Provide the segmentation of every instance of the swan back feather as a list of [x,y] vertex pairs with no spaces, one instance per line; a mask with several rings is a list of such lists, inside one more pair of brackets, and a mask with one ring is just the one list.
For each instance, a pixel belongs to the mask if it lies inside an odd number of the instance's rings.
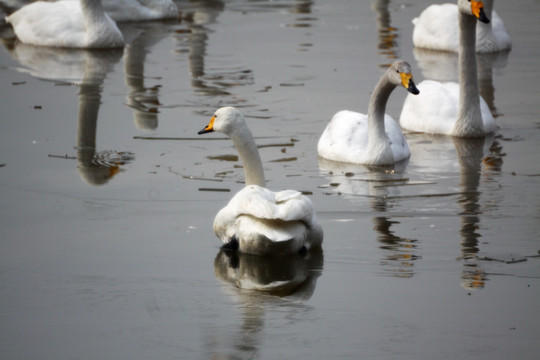
[[26,5],[7,17],[5,21],[11,24],[17,37],[21,42],[32,45],[71,48],[112,48],[123,47],[124,43],[123,35],[114,22],[103,10],[100,0],[86,0],[76,1],[63,0],[55,2],[49,2],[39,1]]
[[[459,52],[459,45],[458,6],[454,3],[446,3],[444,4],[433,4],[424,9],[420,15],[411,21],[414,25],[413,36],[413,43],[415,47],[425,48],[435,50]],[[488,23],[477,22],[476,27],[476,51],[483,53],[502,51],[511,49],[511,40],[502,20],[493,8],[493,0],[484,0],[483,2],[486,15],[491,21]]]

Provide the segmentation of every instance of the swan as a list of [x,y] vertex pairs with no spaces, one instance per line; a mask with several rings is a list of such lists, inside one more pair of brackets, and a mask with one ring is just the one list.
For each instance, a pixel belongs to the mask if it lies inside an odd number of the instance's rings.
[[[422,12],[419,17],[413,19],[414,28],[413,33],[413,43],[415,47],[426,48],[430,49],[455,52],[459,52],[459,39],[457,23],[458,23],[458,8],[456,4],[444,3],[446,4],[431,5]],[[493,9],[493,0],[483,0],[485,14],[491,21],[487,23],[478,22],[476,26],[476,51],[482,53],[497,52],[511,49],[511,39],[506,29],[502,20]]]
[[407,159],[410,155],[410,150],[399,126],[394,119],[385,113],[385,109],[388,98],[396,86],[401,85],[414,95],[419,93],[412,78],[410,65],[406,61],[398,60],[393,63],[383,75],[377,84],[371,96],[367,115],[347,110],[342,110],[335,114],[325,129],[318,142],[318,153],[320,157],[330,160],[344,162],[371,165],[391,165],[402,160]]
[[239,153],[244,169],[246,184],[215,217],[213,227],[217,237],[221,239],[225,249],[238,250],[239,252],[260,255],[271,254],[302,253],[312,248],[317,248],[321,246],[323,235],[323,231],[316,218],[312,203],[308,198],[297,191],[287,190],[276,192],[271,191],[264,187],[265,183],[263,167],[254,139],[240,111],[233,107],[224,107],[217,110],[206,127],[197,133],[202,134],[216,131],[224,133],[230,137]]
[[171,0],[103,0],[103,7],[107,14],[115,21],[121,22],[138,21],[173,19],[178,18],[178,9],[175,3]]
[[479,95],[477,76],[475,44],[476,19],[485,22],[489,22],[483,10],[481,1],[458,0],[459,16],[460,49],[458,58],[459,66],[459,84],[452,82],[443,83],[426,79],[417,86],[423,94],[417,97],[407,96],[400,116],[400,124],[402,128],[412,131],[461,137],[483,137],[496,131],[497,127],[487,104]]
[[116,24],[104,11],[100,0],[82,0],[78,2],[67,0],[62,0],[55,2],[36,1],[23,7],[6,17],[6,22],[11,24],[18,39],[24,43],[34,45],[68,48],[118,48],[124,46],[124,38]]

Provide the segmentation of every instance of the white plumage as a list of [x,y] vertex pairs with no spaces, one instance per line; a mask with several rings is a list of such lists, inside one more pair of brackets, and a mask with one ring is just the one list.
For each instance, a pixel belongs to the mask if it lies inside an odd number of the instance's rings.
[[412,131],[461,137],[482,137],[495,132],[497,128],[488,106],[479,94],[476,63],[475,41],[476,21],[489,22],[483,10],[481,1],[458,0],[459,14],[459,34],[460,38],[459,59],[459,83],[442,83],[430,80],[425,80],[418,85],[422,95],[415,97],[408,95],[405,101],[400,118],[400,124],[402,128]]
[[316,218],[312,203],[308,198],[297,191],[289,190],[274,192],[264,188],[264,174],[261,161],[253,138],[241,113],[233,107],[225,107],[217,110],[208,125],[199,134],[215,131],[223,132],[229,136],[233,141],[242,161],[246,178],[246,187],[238,192],[223,209],[219,211],[214,221],[214,231],[226,247],[257,255],[294,253],[307,250],[313,247],[320,247],[323,236],[323,231]]
[[18,39],[24,43],[34,45],[68,48],[116,48],[124,46],[124,38],[116,24],[104,11],[100,0],[85,0],[75,1],[64,0],[55,2],[38,1],[27,5],[6,17],[6,22],[11,24]]
[[386,103],[391,93],[396,86],[401,85],[413,94],[419,94],[412,79],[410,64],[399,60],[392,64],[380,79],[372,94],[367,115],[347,110],[342,110],[335,114],[323,132],[318,143],[318,155],[329,160],[359,164],[376,165],[390,165],[406,159],[410,156],[409,148],[399,126],[393,118],[385,113]]
[[[458,8],[456,4],[445,3],[431,5],[424,10],[417,18],[413,19],[414,28],[413,33],[413,43],[415,47],[426,48],[430,49],[455,52],[459,52],[458,17]],[[478,22],[476,26],[476,51],[482,53],[502,51],[511,49],[511,40],[502,20],[493,9],[493,0],[484,0],[485,10],[486,15],[491,20],[488,24]]]

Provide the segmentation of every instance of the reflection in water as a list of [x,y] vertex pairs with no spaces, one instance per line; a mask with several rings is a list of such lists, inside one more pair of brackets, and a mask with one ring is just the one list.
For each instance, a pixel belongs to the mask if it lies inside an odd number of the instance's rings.
[[[445,82],[452,81],[457,82],[459,77],[458,60],[458,53],[446,52],[420,48],[413,48],[415,58],[422,72],[423,76],[427,79]],[[478,84],[480,94],[487,103],[494,117],[498,116],[494,98],[495,90],[493,84],[493,68],[500,69],[506,67],[508,61],[509,51],[503,51],[494,53],[477,53]]]
[[[486,275],[476,262],[479,249],[478,244],[481,236],[477,231],[479,227],[481,211],[479,187],[482,169],[482,160],[484,156],[484,150],[485,139],[481,138],[462,139],[454,137],[453,141],[456,148],[457,156],[460,166],[460,196],[458,200],[458,204],[462,210],[459,214],[461,218],[461,228],[459,232],[461,237],[461,249],[462,255],[459,259],[463,261],[463,268],[461,286],[467,289],[476,289],[483,288],[487,279]],[[487,141],[493,141],[493,139],[488,138]]]
[[159,99],[159,92],[161,85],[155,85],[151,87],[145,87],[145,77],[144,68],[146,59],[146,55],[150,52],[150,48],[166,38],[170,33],[170,27],[160,22],[153,22],[142,25],[138,25],[134,28],[127,25],[122,26],[122,30],[126,38],[135,37],[133,40],[129,41],[124,50],[124,65],[125,81],[129,89],[127,96],[127,105],[133,109],[134,122],[137,127],[142,130],[153,130],[158,127]]
[[107,183],[119,170],[119,166],[124,164],[133,158],[133,154],[128,152],[120,152],[108,151],[96,153],[96,131],[99,108],[101,103],[101,94],[103,81],[122,56],[122,49],[96,50],[64,49],[31,46],[16,42],[14,47],[8,47],[9,52],[23,67],[17,70],[28,73],[37,78],[48,80],[67,82],[78,85],[79,101],[77,146],[78,169],[81,176],[88,184],[99,185]]
[[184,9],[183,22],[187,25],[187,29],[178,29],[174,35],[178,49],[175,51],[180,54],[188,53],[188,57],[191,76],[191,83],[195,91],[203,95],[215,96],[224,95],[229,95],[229,88],[233,86],[244,85],[248,85],[253,83],[253,76],[252,71],[248,69],[235,67],[231,69],[218,69],[212,72],[206,69],[205,64],[206,49],[208,37],[211,32],[206,26],[215,22],[219,14],[223,11],[225,6],[223,1],[216,0],[206,1],[200,0],[191,2],[189,7]]
[[[459,193],[456,204],[459,209],[457,215],[460,219],[461,225],[459,231],[461,256],[457,260],[462,261],[463,268],[460,282],[462,287],[470,290],[483,288],[487,279],[486,273],[480,266],[478,254],[481,235],[479,231],[482,216],[484,210],[480,202],[482,194],[479,189],[483,172],[500,172],[502,161],[501,147],[494,137],[478,138],[459,138],[421,134],[421,142],[411,141],[411,158],[414,159],[415,165],[420,165],[422,172],[431,173],[438,177],[446,174],[459,172]],[[490,203],[490,211],[494,210],[494,204]],[[488,178],[487,182],[493,181]]]
[[247,254],[226,252],[221,249],[214,262],[214,266],[216,277],[225,283],[233,285],[225,288],[240,304],[242,322],[238,329],[214,335],[208,345],[212,358],[257,358],[263,336],[265,321],[265,313],[275,306],[279,306],[280,311],[288,313],[287,318],[293,321],[295,313],[305,310],[303,303],[311,298],[315,290],[317,280],[322,272],[324,259],[322,250],[314,250],[304,257],[297,254],[291,256],[279,257],[266,257]]
[[383,55],[390,60],[388,63],[378,65],[383,68],[389,67],[393,61],[399,58],[397,51],[397,42],[396,40],[398,36],[397,29],[391,26],[391,21],[390,12],[388,8],[390,0],[376,0],[372,6],[373,9],[376,13],[378,34],[379,38],[378,45],[379,53]]
[[408,179],[403,176],[403,172],[407,166],[408,160],[386,167],[368,167],[362,165],[334,162],[319,157],[319,168],[326,173],[330,173],[330,189],[353,202],[367,197],[373,213],[373,229],[377,234],[377,239],[380,243],[379,247],[384,251],[380,262],[383,267],[383,274],[398,277],[413,277],[415,261],[421,257],[416,254],[417,249],[416,240],[397,236],[391,227],[400,223],[395,216],[390,217],[386,215],[392,207],[389,198],[399,195],[399,186],[407,183]]

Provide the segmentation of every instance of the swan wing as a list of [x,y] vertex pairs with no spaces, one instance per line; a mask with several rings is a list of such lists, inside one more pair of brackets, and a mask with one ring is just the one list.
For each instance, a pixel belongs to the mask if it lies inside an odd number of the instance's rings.
[[17,36],[23,43],[48,46],[62,46],[69,47],[81,44],[82,35],[85,33],[83,16],[79,2],[70,1],[64,1],[53,3],[43,2],[39,1],[25,6],[15,12],[6,18],[6,21],[12,25]]
[[413,44],[417,47],[457,52],[459,48],[459,38],[458,34],[459,30],[458,23],[458,9],[456,4],[441,4],[439,5],[430,5],[421,13],[419,17],[413,20],[414,27],[413,34]]
[[342,110],[335,114],[323,132],[318,143],[318,155],[324,158],[335,161],[357,163],[361,161],[367,151],[368,137],[368,130],[367,115],[347,110]]
[[401,127],[410,131],[434,134],[452,134],[453,128],[457,117],[458,111],[459,84],[451,82],[443,83],[430,80],[424,80],[417,86],[420,91],[420,95],[415,96],[410,94],[406,97],[400,117],[400,123]]
[[386,134],[388,138],[395,162],[398,162],[409,158],[410,154],[410,150],[407,142],[404,136],[398,123],[389,115],[385,113],[385,128]]
[[308,220],[312,217],[314,210],[311,202],[308,198],[297,191],[289,190],[274,192],[262,187],[254,185],[250,185],[241,190],[232,198],[227,206],[233,217],[244,215],[259,219],[290,221]]

